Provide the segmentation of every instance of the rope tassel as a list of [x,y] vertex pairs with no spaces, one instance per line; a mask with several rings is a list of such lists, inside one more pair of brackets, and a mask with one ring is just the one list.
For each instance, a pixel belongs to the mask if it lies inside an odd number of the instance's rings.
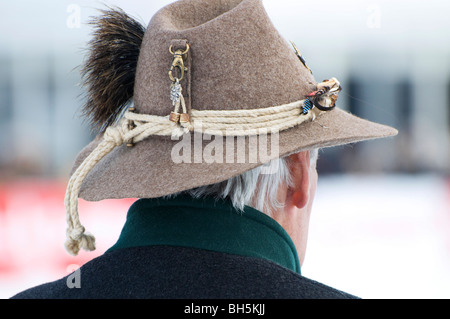
[[115,147],[123,144],[122,132],[116,127],[108,127],[104,133],[103,140],[91,154],[87,157],[70,178],[66,192],[65,199],[66,214],[68,227],[66,233],[67,238],[65,245],[66,250],[72,255],[77,255],[80,249],[91,251],[95,250],[95,238],[92,234],[85,233],[85,229],[80,223],[78,211],[78,196],[82,183],[87,175],[92,169],[101,159],[112,151]]
[[[117,126],[109,127],[104,132],[103,139],[100,143],[85,159],[72,175],[70,179],[66,190],[65,199],[66,216],[68,227],[66,233],[66,237],[65,249],[72,255],[77,255],[80,249],[91,251],[95,250],[95,237],[86,232],[79,219],[78,208],[78,197],[83,181],[96,164],[117,147],[132,139],[134,143],[141,141],[151,135],[159,135],[170,136],[174,128],[173,123],[168,120],[168,118],[155,116],[147,116],[146,121],[142,121],[146,118],[141,115],[129,111],[125,113],[124,117]],[[135,121],[136,125],[131,130],[128,121]]]

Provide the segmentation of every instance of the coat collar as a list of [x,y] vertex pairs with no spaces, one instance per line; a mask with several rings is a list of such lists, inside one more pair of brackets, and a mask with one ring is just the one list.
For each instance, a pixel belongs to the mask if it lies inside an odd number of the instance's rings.
[[271,261],[300,274],[300,266],[296,248],[286,231],[273,219],[259,211],[248,206],[241,212],[233,208],[230,201],[210,198],[196,199],[186,195],[180,195],[173,198],[142,199],[138,200],[130,207],[125,225],[117,242],[110,250],[142,246],[166,245],[188,247],[266,259]]

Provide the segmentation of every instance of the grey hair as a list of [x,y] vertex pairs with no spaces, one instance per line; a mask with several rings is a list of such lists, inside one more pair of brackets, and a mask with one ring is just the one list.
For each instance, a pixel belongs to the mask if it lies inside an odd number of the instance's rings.
[[[231,178],[225,181],[214,184],[191,189],[183,192],[188,194],[195,198],[200,198],[206,196],[211,196],[224,199],[227,198],[231,200],[232,204],[237,210],[242,211],[246,205],[266,213],[270,216],[273,211],[283,206],[283,203],[279,203],[277,196],[279,187],[284,184],[288,186],[293,184],[290,170],[288,157],[284,157],[275,159],[261,166],[257,167],[242,174]],[[318,158],[318,149],[314,149],[310,151],[310,166],[315,165]]]

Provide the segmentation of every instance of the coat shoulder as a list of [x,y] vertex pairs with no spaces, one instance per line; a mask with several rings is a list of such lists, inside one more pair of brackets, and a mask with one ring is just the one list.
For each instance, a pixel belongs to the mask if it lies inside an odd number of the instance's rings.
[[203,298],[228,299],[269,298],[294,299],[354,299],[354,296],[299,275],[277,264],[261,258],[248,257],[190,248],[163,246],[128,248],[109,252],[87,263],[80,268],[79,285],[68,285],[69,275],[58,280],[31,288],[15,295],[11,299],[33,299],[112,298],[117,299],[122,298],[192,299]]

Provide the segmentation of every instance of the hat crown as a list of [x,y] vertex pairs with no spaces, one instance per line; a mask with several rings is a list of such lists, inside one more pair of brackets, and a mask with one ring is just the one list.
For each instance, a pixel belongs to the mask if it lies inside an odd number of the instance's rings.
[[182,81],[184,93],[188,101],[188,108],[200,110],[229,110],[262,108],[284,104],[304,99],[305,95],[313,90],[316,84],[309,70],[301,63],[291,47],[280,35],[271,22],[260,0],[182,0],[169,5],[157,12],[150,22],[143,40],[137,66],[134,94],[134,104],[138,112],[162,116],[168,115],[173,109],[170,93],[171,82],[168,72],[174,56],[169,52],[170,45],[181,46],[189,45],[189,59],[186,63],[189,72]]

